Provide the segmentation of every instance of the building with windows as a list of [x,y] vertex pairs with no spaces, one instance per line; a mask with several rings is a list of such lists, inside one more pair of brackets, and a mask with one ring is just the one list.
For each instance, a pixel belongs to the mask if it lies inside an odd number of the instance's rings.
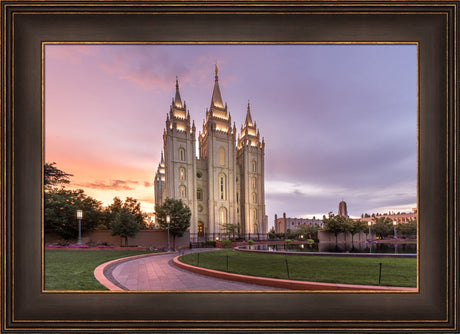
[[288,230],[293,232],[296,230],[309,225],[315,225],[322,228],[323,226],[323,221],[314,217],[310,219],[311,218],[296,218],[286,217],[286,213],[283,213],[283,217],[278,218],[278,217],[275,213],[274,227],[275,233],[287,233]]
[[[182,102],[177,77],[176,81],[176,91],[166,118],[166,127],[163,134],[164,147],[154,180],[155,206],[160,205],[167,198],[180,199],[190,207],[192,214],[190,232],[192,241],[212,240],[226,230],[222,226],[228,223],[238,224],[240,234],[267,234],[268,219],[265,214],[264,165],[265,143],[252,119],[249,102],[247,108],[245,121],[238,136],[235,124],[232,125],[230,112],[223,102],[218,80],[218,70],[216,65],[215,70],[215,79],[210,106],[207,110],[201,132],[196,136],[195,123],[191,121],[185,102]],[[195,156],[198,136],[198,144],[199,158]]]

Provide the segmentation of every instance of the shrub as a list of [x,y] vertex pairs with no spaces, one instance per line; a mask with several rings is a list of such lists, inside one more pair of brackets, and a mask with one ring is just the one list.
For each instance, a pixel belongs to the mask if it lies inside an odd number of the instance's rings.
[[224,248],[227,248],[231,246],[232,242],[231,240],[222,240],[221,243]]
[[206,240],[205,245],[206,243],[206,247],[212,247],[212,248],[216,247],[216,242],[211,240]]
[[292,240],[290,239],[285,239],[285,241],[287,244],[291,244],[292,242]]
[[250,245],[253,245],[254,243],[254,241],[252,240],[248,240],[248,244]]

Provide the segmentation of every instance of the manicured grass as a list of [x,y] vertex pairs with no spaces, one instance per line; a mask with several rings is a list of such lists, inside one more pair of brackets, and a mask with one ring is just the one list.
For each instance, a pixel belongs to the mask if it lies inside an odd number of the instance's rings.
[[415,258],[381,258],[359,257],[311,256],[302,256],[237,252],[232,249],[190,254],[182,256],[178,259],[185,263],[196,266],[246,275],[297,280],[334,283],[375,285],[379,285],[379,263],[382,264],[380,285],[387,286],[416,287],[417,264]]
[[123,250],[45,250],[45,262],[44,267],[45,275],[45,290],[108,290],[96,280],[93,273],[96,267],[103,263],[116,259],[126,257],[150,253],[154,253],[149,251]]

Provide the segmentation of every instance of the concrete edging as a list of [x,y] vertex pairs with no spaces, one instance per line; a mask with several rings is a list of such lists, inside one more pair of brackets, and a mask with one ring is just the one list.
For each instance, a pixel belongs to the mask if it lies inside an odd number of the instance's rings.
[[229,273],[215,270],[198,267],[186,264],[178,260],[179,256],[178,256],[173,259],[174,265],[186,270],[200,274],[217,278],[237,281],[247,283],[256,284],[284,289],[297,290],[328,291],[375,291],[398,292],[417,292],[417,288],[383,286],[361,285],[327,283],[304,281],[299,281],[280,279],[269,278]]
[[101,284],[107,288],[111,291],[125,291],[118,286],[113,283],[104,275],[104,270],[108,267],[112,265],[140,258],[154,256],[170,254],[178,253],[176,252],[161,252],[159,253],[143,254],[139,255],[121,258],[110,261],[102,264],[95,268],[94,272],[94,276],[98,281]]
[[234,251],[244,252],[248,252],[270,254],[288,255],[311,256],[323,256],[346,257],[362,257],[385,258],[416,258],[418,254],[402,253],[398,254],[388,253],[356,253],[322,252],[305,252],[283,251],[256,250],[246,249],[242,248],[243,246],[234,247]]

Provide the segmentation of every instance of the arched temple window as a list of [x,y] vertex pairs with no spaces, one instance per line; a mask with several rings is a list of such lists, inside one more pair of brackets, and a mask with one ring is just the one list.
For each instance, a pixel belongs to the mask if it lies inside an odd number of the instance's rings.
[[200,221],[199,223],[198,221],[198,229],[197,231],[199,236],[204,236],[204,223]]
[[185,149],[181,147],[180,149],[179,147],[179,158],[181,161],[185,161]]
[[225,200],[227,195],[226,196],[227,191],[227,187],[226,176],[225,174],[220,174],[219,179],[219,190],[220,198],[221,200]]
[[180,196],[181,198],[185,198],[186,196],[186,187],[183,185],[182,184],[179,188],[180,192]]

